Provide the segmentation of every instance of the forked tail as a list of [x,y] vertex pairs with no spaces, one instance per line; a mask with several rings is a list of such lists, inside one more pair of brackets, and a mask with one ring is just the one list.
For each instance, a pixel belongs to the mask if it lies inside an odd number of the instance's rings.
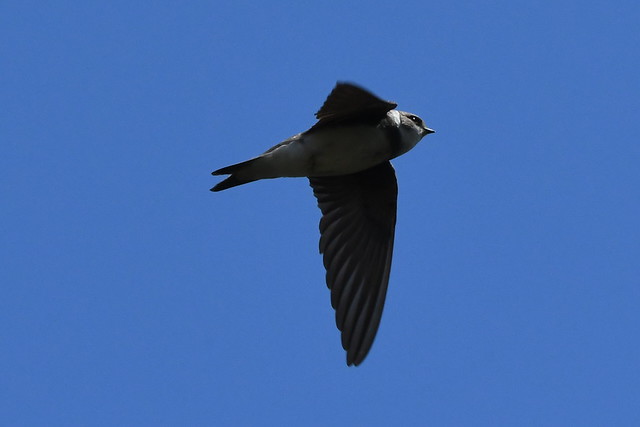
[[229,174],[230,176],[213,187],[210,191],[216,192],[251,182],[256,180],[242,175],[250,175],[246,173],[242,173],[257,159],[250,159],[250,160],[225,167],[212,172],[213,176],[221,175],[225,175]]

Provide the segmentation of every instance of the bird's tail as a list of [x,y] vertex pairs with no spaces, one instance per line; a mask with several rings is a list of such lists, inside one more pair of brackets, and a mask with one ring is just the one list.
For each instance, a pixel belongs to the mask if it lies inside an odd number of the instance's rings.
[[221,175],[225,175],[229,174],[230,176],[213,187],[210,191],[218,192],[233,187],[248,183],[256,180],[256,178],[249,178],[245,172],[258,158],[254,158],[246,161],[225,167],[212,172],[213,176]]

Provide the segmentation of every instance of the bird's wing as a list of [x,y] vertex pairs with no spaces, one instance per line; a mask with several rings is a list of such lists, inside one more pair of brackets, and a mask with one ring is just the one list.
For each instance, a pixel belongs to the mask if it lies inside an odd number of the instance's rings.
[[352,84],[339,82],[329,95],[320,110],[316,113],[316,117],[319,121],[309,130],[311,132],[329,125],[340,125],[360,123],[365,123],[375,125],[386,116],[387,112],[395,108],[397,104],[389,101],[385,101],[365,90]]
[[388,161],[369,169],[350,175],[323,177],[309,177],[310,183],[323,215],[320,224],[320,251],[323,255],[327,285],[331,290],[331,303],[336,312],[336,324],[342,335],[342,346],[347,352],[347,365],[359,365],[366,356],[371,347],[381,319],[390,274],[396,219],[397,195],[397,183],[393,166]]

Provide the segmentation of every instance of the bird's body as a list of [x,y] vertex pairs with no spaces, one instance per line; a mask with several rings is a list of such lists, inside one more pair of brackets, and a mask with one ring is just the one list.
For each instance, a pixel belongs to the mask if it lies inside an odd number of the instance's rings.
[[395,174],[389,160],[407,152],[431,131],[420,118],[412,114],[395,110],[396,104],[385,101],[354,85],[339,82],[316,115],[319,120],[313,127],[274,146],[258,157],[217,170],[214,175],[230,174],[228,178],[216,185],[211,191],[219,191],[256,180],[281,177],[308,177],[322,212],[320,250],[324,255],[327,285],[332,289],[332,305],[336,310],[336,323],[342,334],[343,347],[347,350],[347,363],[358,365],[365,357],[377,332],[388,284],[395,226],[397,189]]
[[378,164],[387,159],[390,154],[388,146],[382,134],[375,129],[367,126],[344,127],[326,129],[321,132],[299,134],[261,157],[270,162],[278,176],[304,177],[309,176],[324,176],[341,175],[358,172]]

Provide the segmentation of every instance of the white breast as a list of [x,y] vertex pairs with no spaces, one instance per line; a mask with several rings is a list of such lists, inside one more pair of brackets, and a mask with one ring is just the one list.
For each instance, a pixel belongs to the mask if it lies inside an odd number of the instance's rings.
[[264,178],[282,177],[321,176],[341,175],[358,172],[390,159],[390,147],[388,141],[383,132],[376,128],[369,126],[353,126],[355,127],[331,128],[302,136],[292,138],[291,142],[261,156],[259,163],[259,175]]

